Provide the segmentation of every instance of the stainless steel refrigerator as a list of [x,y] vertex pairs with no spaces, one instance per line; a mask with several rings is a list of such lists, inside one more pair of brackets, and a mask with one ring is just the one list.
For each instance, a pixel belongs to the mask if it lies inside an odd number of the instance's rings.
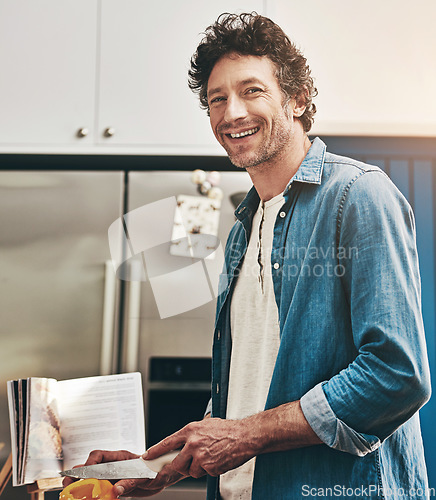
[[[145,406],[148,413],[150,389],[149,374],[150,360],[157,357],[206,359],[210,357],[215,300],[211,299],[200,306],[176,315],[162,318],[148,276],[140,280],[126,279],[113,266],[107,230],[125,214],[157,201],[181,195],[199,196],[197,188],[191,181],[191,171],[157,171],[127,172],[121,171],[0,171],[0,178],[0,412],[0,443],[5,443],[0,452],[0,467],[4,463],[10,451],[9,422],[6,394],[6,380],[36,376],[63,379],[138,370],[143,376]],[[251,183],[246,172],[221,172],[220,186],[224,195],[221,205],[218,238],[223,246],[234,219],[235,200],[250,189]],[[162,493],[160,498],[204,498],[204,488],[191,486]],[[24,487],[8,488],[3,497],[13,500],[29,498]],[[185,391],[195,386],[195,380],[182,386]],[[129,225],[120,225],[120,232]]]

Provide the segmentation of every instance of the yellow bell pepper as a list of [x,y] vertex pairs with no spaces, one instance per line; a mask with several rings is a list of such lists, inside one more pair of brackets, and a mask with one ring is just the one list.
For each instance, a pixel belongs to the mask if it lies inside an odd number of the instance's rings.
[[77,481],[64,488],[59,497],[59,500],[116,500],[116,497],[113,492],[113,486],[111,482],[107,480],[100,480],[91,478]]

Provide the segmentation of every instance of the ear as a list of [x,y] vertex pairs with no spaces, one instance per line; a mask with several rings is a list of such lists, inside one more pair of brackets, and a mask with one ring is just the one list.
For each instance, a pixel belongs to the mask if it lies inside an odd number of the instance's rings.
[[308,90],[304,89],[298,94],[297,94],[293,100],[294,101],[293,112],[293,116],[296,117],[301,117],[305,111],[307,106],[306,105],[306,99],[307,91]]

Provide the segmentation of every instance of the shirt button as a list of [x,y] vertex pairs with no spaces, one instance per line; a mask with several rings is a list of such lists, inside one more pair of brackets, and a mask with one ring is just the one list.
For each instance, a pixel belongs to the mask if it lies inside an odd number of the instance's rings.
[[217,333],[217,339],[220,340],[221,334],[220,335],[220,330],[218,330]]
[[218,395],[219,391],[219,385],[217,382],[216,387],[216,392]]
[[281,211],[279,215],[282,219],[283,218],[286,216],[286,212],[282,211],[282,213]]
[[280,266],[279,263],[275,262],[277,263],[274,263],[273,267],[275,268],[273,269],[277,269],[275,270],[279,269]]

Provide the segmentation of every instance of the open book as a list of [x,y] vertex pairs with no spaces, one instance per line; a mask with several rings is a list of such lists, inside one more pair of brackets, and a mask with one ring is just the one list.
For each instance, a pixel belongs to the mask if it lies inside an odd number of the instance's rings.
[[97,449],[125,449],[140,454],[145,453],[145,430],[142,386],[140,373],[124,374],[83,378],[59,381],[47,378],[32,378],[8,381],[8,396],[10,419],[14,486],[31,483],[36,480],[57,477],[59,472],[85,462],[90,451]]

